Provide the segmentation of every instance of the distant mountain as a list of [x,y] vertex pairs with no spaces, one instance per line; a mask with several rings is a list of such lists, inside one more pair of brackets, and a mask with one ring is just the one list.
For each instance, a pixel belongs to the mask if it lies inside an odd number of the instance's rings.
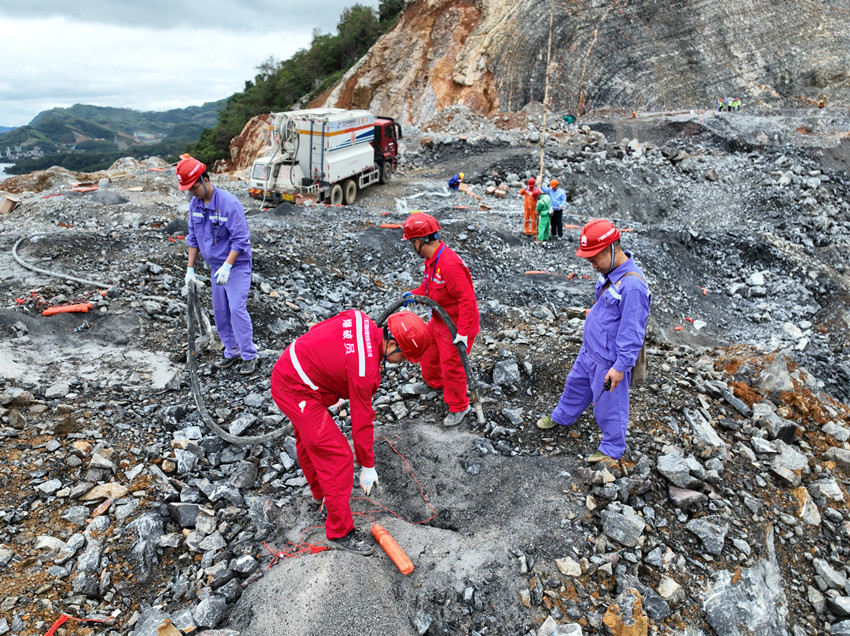
[[6,145],[12,147],[12,151],[25,152],[37,144],[44,153],[76,149],[83,143],[83,150],[114,148],[118,149],[161,141],[173,136],[175,132],[183,136],[190,129],[211,127],[216,121],[221,102],[211,102],[200,106],[157,112],[77,104],[69,108],[56,108],[39,113],[28,125],[15,128],[0,135],[0,150],[4,150]]
[[0,133],[4,133],[13,130],[15,127],[0,126]]
[[76,170],[96,170],[122,156],[176,155],[184,151],[187,145],[198,140],[202,131],[216,123],[219,110],[225,105],[224,100],[186,108],[163,111],[139,111],[128,109],[77,104],[69,108],[56,108],[39,113],[28,125],[10,129],[0,135],[0,154],[7,157],[7,149],[16,164],[15,172],[36,170],[48,165],[57,165]]

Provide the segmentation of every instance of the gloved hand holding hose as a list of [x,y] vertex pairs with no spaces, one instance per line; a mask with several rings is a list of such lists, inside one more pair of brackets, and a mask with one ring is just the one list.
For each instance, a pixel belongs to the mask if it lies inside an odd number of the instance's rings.
[[415,304],[416,302],[412,297],[412,293],[409,291],[402,294],[402,299],[404,299],[404,305],[405,307],[411,304]]
[[187,284],[191,282],[197,282],[197,277],[196,279],[195,271],[193,266],[188,266],[184,280],[185,283]]
[[369,468],[365,467],[361,467],[359,482],[360,486],[366,495],[370,495],[372,487],[378,483],[378,475],[374,467]]
[[468,349],[468,336],[458,334],[454,337],[453,344],[458,344],[456,343],[462,342],[464,346],[464,347]]

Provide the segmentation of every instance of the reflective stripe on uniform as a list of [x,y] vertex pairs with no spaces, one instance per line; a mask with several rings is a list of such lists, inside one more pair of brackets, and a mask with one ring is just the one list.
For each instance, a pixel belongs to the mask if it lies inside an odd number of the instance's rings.
[[363,323],[363,318],[361,312],[355,309],[356,333],[356,338],[358,361],[358,373],[359,377],[365,377],[365,357],[364,346]]
[[303,369],[295,353],[295,340],[289,347],[290,354],[290,358],[295,369],[304,384],[314,390],[318,390],[318,388],[306,374]]

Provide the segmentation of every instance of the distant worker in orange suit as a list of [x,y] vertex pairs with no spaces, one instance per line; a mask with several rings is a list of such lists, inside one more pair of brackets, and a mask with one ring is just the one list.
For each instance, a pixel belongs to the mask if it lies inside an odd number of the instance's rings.
[[470,409],[467,393],[467,376],[456,344],[462,343],[468,354],[480,329],[479,311],[469,268],[457,254],[438,238],[438,233],[441,228],[436,218],[421,212],[413,212],[405,221],[402,240],[409,241],[418,256],[424,260],[424,280],[416,289],[402,294],[403,298],[412,294],[425,296],[434,300],[442,307],[456,326],[456,336],[453,338],[446,323],[436,312],[432,314],[428,323],[429,344],[421,359],[421,369],[424,382],[414,386],[416,392],[423,394],[430,390],[442,389],[444,402],[449,406],[449,412],[442,424],[448,427],[459,425]]
[[536,209],[537,199],[541,196],[542,192],[536,185],[536,180],[532,177],[527,180],[527,186],[520,190],[520,195],[524,196],[524,232],[527,236],[536,237],[538,229],[538,217]]
[[824,108],[826,99],[826,95],[823,95],[820,99],[817,104],[818,108]]

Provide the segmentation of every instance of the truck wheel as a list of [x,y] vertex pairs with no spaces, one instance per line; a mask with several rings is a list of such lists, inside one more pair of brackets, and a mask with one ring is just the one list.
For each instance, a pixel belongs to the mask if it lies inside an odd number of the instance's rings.
[[343,183],[344,195],[344,201],[345,205],[354,205],[357,195],[357,185],[353,179],[349,179]]
[[391,180],[393,170],[392,163],[388,162],[385,162],[382,167],[379,179],[382,184],[386,184]]
[[330,196],[330,203],[333,205],[338,205],[342,204],[343,198],[343,190],[341,184],[334,184],[331,189]]

